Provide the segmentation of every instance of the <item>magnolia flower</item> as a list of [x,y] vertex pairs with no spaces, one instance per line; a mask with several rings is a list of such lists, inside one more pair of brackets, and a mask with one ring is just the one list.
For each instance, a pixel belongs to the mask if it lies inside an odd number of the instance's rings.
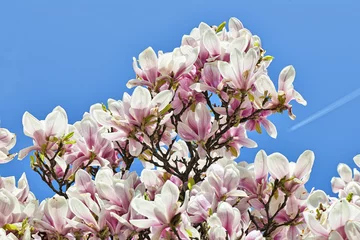
[[217,121],[212,122],[211,116],[205,104],[199,102],[196,106],[195,111],[188,110],[182,117],[182,121],[178,123],[178,133],[181,138],[186,141],[196,141],[199,146],[199,151],[200,157],[204,157],[206,153],[204,152],[203,145],[218,129],[218,125]]
[[15,177],[0,177],[0,226],[4,226],[6,224],[12,228],[25,231],[25,234],[28,234],[28,229],[24,229],[29,227],[23,222],[32,217],[37,213],[38,209],[38,202],[35,198],[33,194],[29,190],[29,188],[25,173],[21,177],[18,182],[18,187],[16,187],[15,182]]
[[136,74],[138,78],[130,80],[127,84],[127,87],[130,88],[134,86],[147,86],[151,88],[159,88],[162,86],[157,86],[158,76],[166,80],[168,76],[169,78],[178,79],[185,74],[186,74],[192,69],[193,65],[196,60],[198,56],[198,48],[194,48],[190,46],[181,46],[180,48],[176,48],[173,52],[165,53],[159,52],[159,57],[157,57],[153,49],[150,47],[144,50],[139,56],[139,62],[141,69],[138,66],[137,62],[135,58],[133,58],[133,67]]
[[35,228],[38,230],[50,233],[55,235],[60,234],[64,236],[69,233],[71,227],[68,223],[68,219],[72,219],[73,215],[70,211],[68,202],[63,196],[56,196],[44,200],[40,205],[40,210],[37,214],[33,220]]
[[222,200],[223,201],[234,202],[240,197],[245,197],[247,196],[245,192],[238,189],[238,187],[240,180],[240,172],[234,164],[229,164],[224,167],[216,163],[209,167],[206,173],[206,177],[201,185],[201,189],[205,192],[215,192],[218,201]]
[[6,129],[4,128],[0,128],[0,163],[6,163],[12,160],[16,155],[17,154],[9,154],[9,150],[13,148],[16,142],[16,138],[15,134],[11,133]]
[[272,108],[281,105],[285,106],[289,111],[289,115],[293,120],[296,116],[291,113],[292,106],[288,103],[294,99],[300,104],[306,106],[307,102],[303,98],[294,88],[293,84],[295,77],[295,69],[291,66],[286,66],[281,72],[279,76],[278,83],[278,92],[276,92],[275,88],[273,83],[267,75],[262,75],[256,82],[256,87],[259,92],[263,94],[267,93],[266,97],[269,96],[272,102],[268,102],[265,106],[267,108]]
[[19,202],[15,196],[10,192],[7,190],[3,188],[4,189],[0,189],[0,225],[3,226],[8,223],[10,223],[14,222],[14,214],[20,214],[20,206]]
[[[237,208],[233,208],[229,203],[225,202],[220,202],[216,212],[207,220],[208,224],[213,231],[210,230],[210,239],[229,239],[234,240],[238,238],[243,235],[243,228],[247,227],[244,225],[242,219],[241,221],[241,216],[240,212]],[[224,237],[225,238],[219,238],[220,236],[224,236],[224,232],[228,238]]]
[[225,82],[230,86],[235,89],[242,90],[249,90],[256,80],[259,75],[263,74],[262,70],[255,71],[256,66],[259,57],[254,49],[250,49],[247,53],[243,52],[235,48],[230,55],[230,63],[222,61],[218,61],[218,67],[220,72],[223,77]]
[[101,199],[106,200],[110,204],[116,207],[119,212],[123,214],[128,212],[131,202],[136,196],[145,192],[145,188],[143,183],[141,183],[139,178],[135,172],[123,174],[119,173],[114,174],[112,168],[104,167],[100,169],[95,178],[95,182],[96,188],[98,195]]
[[19,152],[19,160],[21,160],[27,156],[30,151],[36,150],[40,150],[44,149],[50,155],[52,155],[51,150],[57,149],[57,144],[51,140],[54,138],[60,138],[65,136],[68,132],[68,122],[67,115],[64,109],[58,106],[43,120],[40,121],[28,112],[24,113],[22,121],[25,135],[32,138],[35,145],[24,149]]
[[286,157],[279,153],[274,153],[268,156],[268,166],[269,172],[273,179],[277,179],[280,180],[284,178],[287,179],[292,179],[292,181],[288,181],[285,183],[285,187],[293,192],[295,190],[303,184],[305,184],[309,178],[311,170],[313,165],[314,159],[314,152],[307,150],[300,155],[296,163],[288,161]]
[[[337,168],[337,171],[340,177],[333,177],[331,180],[332,191],[339,194],[339,198],[346,198],[351,192],[351,194],[355,194],[355,196],[360,196],[360,173],[355,167],[352,172],[351,168],[347,165],[342,163],[340,163]],[[356,155],[353,160],[359,167],[359,155]]]
[[216,62],[211,62],[209,63],[205,63],[204,67],[201,72],[201,78],[204,82],[192,84],[190,88],[199,92],[208,91],[209,91],[222,94],[224,97],[222,90],[224,85],[221,80],[222,80],[221,75]]
[[262,125],[263,126],[270,137],[275,138],[277,137],[277,130],[275,126],[271,121],[266,118],[270,115],[271,115],[271,111],[262,111],[257,118],[248,120],[245,125],[245,128],[250,131],[256,130],[257,131],[261,133],[261,130],[260,125]]
[[73,147],[73,157],[67,161],[68,164],[72,163],[72,168],[76,170],[83,164],[86,164],[90,161],[92,161],[91,167],[92,166],[98,165],[103,166],[110,164],[110,166],[117,166],[118,160],[114,148],[113,143],[107,139],[103,138],[103,133],[106,133],[106,129],[99,126],[96,121],[92,118],[90,114],[85,113],[82,120],[73,124],[76,130],[73,138],[76,142]]
[[322,222],[319,222],[314,215],[308,212],[304,212],[304,217],[308,227],[311,231],[315,237],[321,237],[331,239],[340,239],[338,240],[347,239],[357,239],[360,233],[360,208],[348,202],[348,201],[344,199],[338,201],[328,209],[327,217],[322,219]]
[[[159,117],[163,118],[160,124],[164,124],[168,120],[172,113],[162,113],[161,111],[165,109],[171,101],[173,94],[170,90],[166,90],[162,91],[153,98],[151,96],[150,92],[146,88],[140,87],[136,87],[131,97],[130,104],[128,107],[127,123],[138,127],[143,130],[151,134],[154,130],[154,124],[158,121],[154,121],[154,118]],[[141,153],[142,149],[142,141],[148,142],[147,137],[138,132],[133,136],[129,136],[129,151],[132,156],[137,156]],[[104,137],[110,140],[122,139],[127,137],[122,131],[112,133],[104,134]]]
[[222,135],[219,141],[220,144],[228,141],[228,143],[226,146],[230,151],[234,157],[238,157],[240,153],[240,148],[244,146],[244,147],[253,148],[257,147],[257,143],[247,137],[246,131],[242,125],[237,126],[239,127],[233,127],[231,128],[226,132]]
[[143,228],[151,228],[152,236],[153,239],[158,239],[164,229],[168,227],[176,227],[178,226],[173,226],[174,222],[174,218],[182,214],[185,210],[187,206],[188,196],[185,196],[185,200],[181,207],[179,201],[178,203],[179,193],[180,193],[178,188],[175,184],[168,180],[163,186],[160,194],[156,195],[154,201],[148,201],[142,198],[134,198],[131,204],[135,211],[144,216],[148,219],[140,219],[130,220],[131,224],[135,225],[136,227]]
[[150,47],[139,54],[139,62],[141,69],[138,66],[137,61],[134,57],[133,60],[133,67],[135,72],[140,79],[138,79],[130,80],[127,85],[130,88],[134,86],[143,85],[150,86],[154,86],[157,78],[158,76],[158,60],[156,54],[153,49]]

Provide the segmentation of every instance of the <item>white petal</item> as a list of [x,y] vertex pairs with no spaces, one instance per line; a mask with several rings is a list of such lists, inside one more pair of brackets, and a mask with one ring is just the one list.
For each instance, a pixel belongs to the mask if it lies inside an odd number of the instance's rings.
[[254,162],[254,168],[255,176],[256,180],[261,179],[267,176],[268,173],[267,158],[266,152],[264,150],[260,150],[256,155]]
[[360,234],[360,223],[356,221],[348,221],[345,226],[345,231],[346,235],[349,240],[355,240],[359,238]]
[[290,169],[289,168],[289,163],[286,157],[283,155],[279,153],[274,153],[268,156],[268,165],[269,171],[272,176],[273,177],[280,180],[288,174]]
[[341,162],[338,166],[337,170],[341,178],[346,182],[350,182],[352,179],[352,173],[351,168],[347,165],[342,163]]
[[255,85],[257,90],[262,94],[264,94],[266,90],[271,96],[276,98],[277,97],[277,93],[275,87],[273,83],[268,76],[264,75],[262,75],[256,80]]
[[131,201],[131,205],[132,207],[137,213],[150,219],[152,219],[156,220],[155,214],[154,211],[155,207],[154,203],[141,198],[136,198]]
[[331,210],[329,214],[329,224],[332,230],[333,229],[337,229],[344,226],[347,221],[349,220],[350,212],[349,204],[346,199],[344,199],[337,202],[335,203]]
[[24,134],[27,136],[32,137],[34,133],[35,132],[39,130],[43,129],[43,127],[40,121],[31,114],[29,112],[25,112],[22,119],[22,122],[24,130]]
[[353,158],[353,159],[355,163],[359,168],[360,166],[360,154],[359,154],[357,155]]
[[318,190],[317,190],[310,194],[310,195],[307,200],[307,204],[308,208],[313,209],[317,209],[319,207],[320,203],[323,204],[327,204],[328,202],[328,198],[324,191]]
[[294,176],[298,178],[298,179],[302,179],[305,176],[310,174],[314,161],[314,159],[315,157],[313,152],[309,150],[306,150],[300,155],[296,163],[294,172]]
[[242,28],[243,30],[243,25],[240,20],[234,17],[232,17],[231,19],[230,17],[229,24],[229,30],[232,32],[237,32],[241,30]]
[[307,105],[307,101],[303,98],[301,94],[294,90],[294,92],[293,96],[298,103],[303,105],[305,106]]
[[86,206],[86,205],[76,198],[70,198],[69,201],[69,206],[71,210],[76,216],[85,221],[88,225],[92,224],[94,227],[98,228],[98,226],[97,222],[94,218],[90,211]]
[[329,236],[328,240],[343,240],[342,236],[336,231],[332,231]]
[[226,62],[222,61],[218,61],[218,67],[221,74],[225,79],[235,81],[236,79],[235,73],[234,72],[230,64]]
[[216,56],[220,54],[220,41],[213,29],[210,29],[204,34],[203,39],[203,43],[205,47],[210,54],[212,56]]
[[157,106],[159,109],[159,111],[163,110],[169,103],[172,99],[173,95],[172,91],[168,90],[163,90],[154,97],[151,102],[151,107],[153,107]]
[[307,212],[305,212],[303,213],[305,220],[305,221],[310,230],[315,234],[319,236],[325,236],[327,237],[329,233],[329,230],[325,229],[320,223],[321,222],[317,221],[313,215]]
[[137,109],[146,109],[150,106],[151,98],[150,91],[143,87],[138,86],[140,87],[136,87],[132,95],[131,100],[131,107]]
[[140,65],[143,70],[147,70],[151,69],[155,67],[157,68],[157,62],[158,62],[156,54],[152,48],[150,47],[149,47],[143,51],[139,55],[139,61]]

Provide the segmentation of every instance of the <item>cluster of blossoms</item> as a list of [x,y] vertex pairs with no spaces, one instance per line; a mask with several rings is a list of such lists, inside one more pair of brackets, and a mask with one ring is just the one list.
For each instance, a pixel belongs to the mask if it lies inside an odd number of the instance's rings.
[[[256,143],[247,137],[247,131],[261,132],[263,128],[274,139],[277,135],[276,127],[267,118],[274,113],[288,111],[290,118],[295,119],[290,102],[294,100],[306,106],[306,102],[293,86],[295,71],[292,66],[285,67],[278,77],[278,91],[266,71],[273,58],[265,54],[259,38],[246,29],[238,19],[230,18],[227,31],[224,23],[214,27],[203,23],[182,38],[181,46],[168,53],[156,52],[151,48],[144,50],[132,64],[137,77],[127,82],[127,86],[134,89],[132,95],[124,93],[122,100],[109,99],[107,105],[95,103],[79,122],[70,125],[65,110],[57,106],[43,121],[26,112],[23,117],[24,134],[33,139],[33,145],[19,151],[18,159],[23,159],[30,154],[31,167],[56,194],[52,197],[39,202],[29,190],[25,175],[21,177],[16,188],[14,178],[0,178],[0,239],[117,239],[122,240],[151,239],[226,240],[295,239],[356,239],[360,232],[360,173],[354,169],[354,179],[348,166],[340,163],[338,171],[341,177],[332,179],[334,193],[339,191],[339,198],[331,198],[321,191],[308,192],[303,185],[308,181],[314,160],[314,152],[306,151],[294,162],[289,162],[287,158],[279,153],[267,154],[262,150],[258,152],[253,163],[235,161],[243,147],[257,147]],[[6,163],[15,157],[8,152],[15,145],[15,135],[4,129],[0,129],[0,163]],[[140,175],[130,171],[133,161],[142,161],[144,168]],[[359,164],[360,156],[354,160]]]

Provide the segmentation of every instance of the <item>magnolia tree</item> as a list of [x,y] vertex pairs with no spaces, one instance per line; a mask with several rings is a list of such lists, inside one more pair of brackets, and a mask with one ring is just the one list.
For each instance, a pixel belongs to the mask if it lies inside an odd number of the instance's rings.
[[[54,192],[54,196],[39,202],[29,189],[24,173],[16,186],[14,177],[0,177],[0,239],[119,239],[123,240],[144,239],[201,239],[216,240],[227,239],[236,240],[285,239],[360,239],[360,172],[343,164],[338,165],[339,178],[332,178],[333,191],[339,194],[337,199],[330,197],[320,190],[308,192],[303,185],[308,181],[314,160],[314,152],[306,151],[294,162],[289,162],[287,158],[279,153],[266,154],[262,149],[257,154],[253,163],[235,161],[243,147],[250,148],[257,147],[256,143],[247,137],[247,131],[261,132],[262,128],[274,139],[277,135],[276,127],[267,119],[270,115],[287,111],[291,119],[295,119],[290,102],[294,100],[306,106],[306,102],[293,86],[295,71],[292,66],[285,67],[279,75],[277,91],[266,70],[273,58],[265,54],[259,37],[247,30],[237,18],[230,18],[227,30],[224,23],[214,27],[203,23],[182,38],[181,46],[168,53],[146,48],[132,64],[137,77],[127,82],[128,88],[135,88],[132,95],[124,93],[122,100],[109,99],[107,105],[95,104],[83,116],[83,120],[69,125],[65,110],[58,106],[41,121],[26,111],[23,117],[24,134],[33,139],[33,145],[21,150],[18,154],[19,161],[30,154],[30,166]],[[0,129],[0,162],[5,163],[12,160],[16,155],[8,153],[15,143],[15,135],[5,129]],[[141,161],[144,167],[140,175],[129,171],[134,161]],[[360,167],[360,155],[354,158],[355,163]]]

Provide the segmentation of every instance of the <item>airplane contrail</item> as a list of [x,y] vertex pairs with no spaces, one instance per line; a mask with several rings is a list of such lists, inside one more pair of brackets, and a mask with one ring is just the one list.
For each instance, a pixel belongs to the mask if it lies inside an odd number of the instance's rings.
[[323,109],[312,115],[306,119],[297,124],[290,128],[290,131],[294,131],[312,122],[317,119],[334,110],[340,107],[350,101],[360,96],[360,88],[357,89],[349,94],[337,100]]

